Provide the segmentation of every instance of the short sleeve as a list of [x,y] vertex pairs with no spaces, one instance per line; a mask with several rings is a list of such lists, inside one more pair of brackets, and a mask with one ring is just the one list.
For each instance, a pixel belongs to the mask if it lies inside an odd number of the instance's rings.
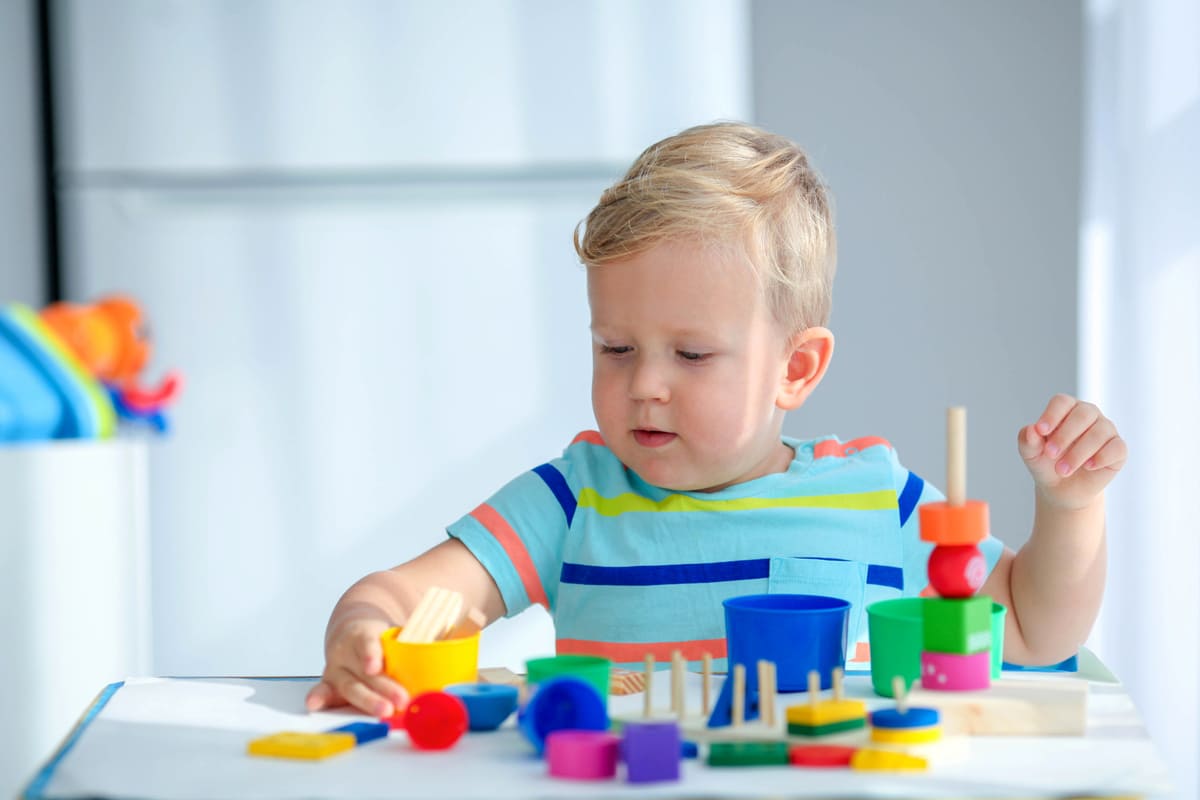
[[514,616],[534,604],[540,604],[550,611],[554,610],[562,564],[562,548],[569,526],[569,516],[573,499],[567,480],[570,465],[560,458],[542,465],[515,478],[468,514],[448,526],[446,533],[462,542],[488,571],[497,584],[506,606],[506,616]]
[[[918,506],[928,502],[939,502],[945,499],[944,494],[937,488],[906,468],[897,460],[894,465],[901,529],[901,538],[903,549],[904,595],[914,596],[923,593],[928,587],[927,563],[934,544],[920,540]],[[992,572],[1003,552],[1003,542],[990,535],[978,545],[986,561],[988,576]]]

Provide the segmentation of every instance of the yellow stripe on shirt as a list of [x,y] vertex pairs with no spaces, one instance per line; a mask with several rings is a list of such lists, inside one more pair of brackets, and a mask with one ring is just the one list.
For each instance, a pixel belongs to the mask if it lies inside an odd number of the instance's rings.
[[681,494],[671,494],[657,501],[631,493],[624,493],[611,498],[605,497],[589,487],[581,490],[578,499],[578,507],[591,508],[603,516],[618,516],[625,513],[640,512],[694,512],[735,511],[780,508],[818,508],[869,511],[895,509],[899,507],[895,490],[881,490],[853,493],[774,498],[758,497],[707,500]]

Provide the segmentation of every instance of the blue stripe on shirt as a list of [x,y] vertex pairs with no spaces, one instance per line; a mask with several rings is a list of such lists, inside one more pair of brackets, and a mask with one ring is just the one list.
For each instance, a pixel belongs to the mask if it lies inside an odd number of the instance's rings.
[[531,470],[542,479],[553,494],[565,514],[568,527],[571,525],[576,508],[577,502],[575,497],[561,472],[549,463],[545,463]]
[[[766,579],[770,573],[770,559],[758,559],[705,563],[649,565],[617,567],[588,565],[564,562],[560,577],[560,583],[597,586],[644,586],[726,582],[743,580]],[[903,590],[903,571],[900,567],[870,564],[867,573],[867,583]]]
[[919,502],[924,486],[924,481],[914,472],[910,471],[904,487],[898,498],[900,525],[904,526]]

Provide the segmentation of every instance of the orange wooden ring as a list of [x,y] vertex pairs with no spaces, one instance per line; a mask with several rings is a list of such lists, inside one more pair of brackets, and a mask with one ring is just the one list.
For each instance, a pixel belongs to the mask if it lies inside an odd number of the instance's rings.
[[989,530],[988,505],[985,501],[975,500],[967,500],[962,506],[953,506],[946,502],[933,502],[919,505],[919,517],[920,539],[940,545],[975,545],[987,538]]

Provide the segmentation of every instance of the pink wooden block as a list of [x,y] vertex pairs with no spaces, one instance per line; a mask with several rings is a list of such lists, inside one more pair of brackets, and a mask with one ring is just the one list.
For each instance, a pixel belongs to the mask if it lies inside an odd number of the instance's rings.
[[620,740],[615,735],[602,731],[580,730],[558,730],[550,733],[545,739],[545,756],[548,763],[548,772],[552,777],[582,780],[596,780],[613,779],[616,774],[619,752]]
[[958,691],[987,689],[990,685],[991,654],[989,649],[978,653],[967,655],[923,651],[921,655],[921,683],[923,688],[932,690]]

